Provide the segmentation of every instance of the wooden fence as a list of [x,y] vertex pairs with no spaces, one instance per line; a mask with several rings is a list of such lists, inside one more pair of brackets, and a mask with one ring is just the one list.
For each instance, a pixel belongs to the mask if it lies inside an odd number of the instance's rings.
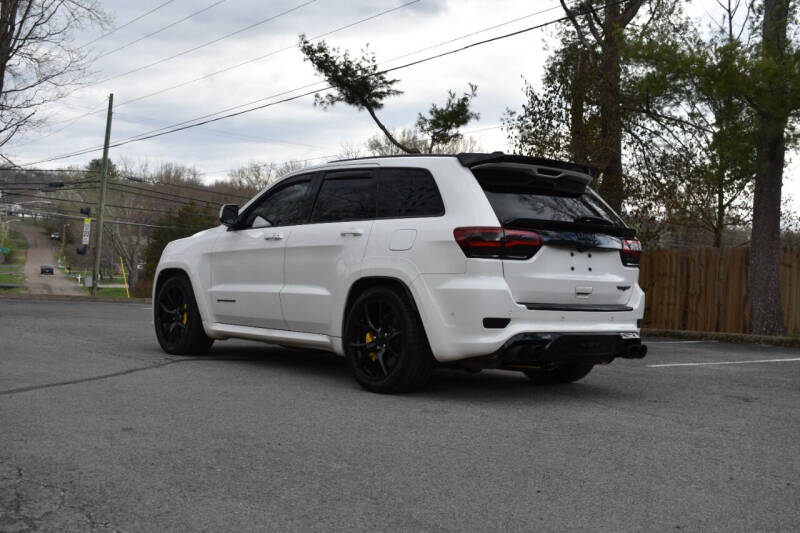
[[[646,250],[643,255],[640,272],[640,284],[646,293],[645,327],[669,329],[737,333],[750,333],[750,308],[748,274],[748,258],[749,248],[724,248]],[[800,248],[786,248],[782,250],[781,265],[781,286],[783,311],[787,334],[800,335]]]

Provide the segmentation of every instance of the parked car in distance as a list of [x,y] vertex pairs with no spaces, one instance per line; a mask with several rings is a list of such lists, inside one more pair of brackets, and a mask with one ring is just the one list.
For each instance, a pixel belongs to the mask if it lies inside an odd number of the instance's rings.
[[40,274],[50,274],[50,275],[54,274],[54,267],[51,265],[46,264],[42,264],[40,267]]
[[51,240],[61,240],[61,236],[59,232],[52,232],[50,236]]
[[430,155],[368,158],[338,161],[289,173],[241,207],[226,204],[219,213],[222,225],[167,244],[157,267],[153,292],[155,333],[162,348],[170,354],[205,353],[216,339],[244,338],[297,347],[328,350],[343,356],[359,385],[376,392],[409,391],[423,386],[437,365],[471,371],[489,368],[522,371],[535,382],[568,383],[582,378],[597,364],[606,364],[619,357],[640,359],[646,352],[638,331],[644,308],[644,294],[637,282],[641,246],[634,232],[589,186],[598,171],[584,165],[497,153],[486,154]]

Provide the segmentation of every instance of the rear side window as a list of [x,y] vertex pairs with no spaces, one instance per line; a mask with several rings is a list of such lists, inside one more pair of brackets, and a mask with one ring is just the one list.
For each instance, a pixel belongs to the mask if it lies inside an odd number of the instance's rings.
[[624,222],[588,187],[581,193],[561,191],[552,189],[548,190],[525,183],[527,179],[521,179],[521,184],[515,185],[508,175],[500,176],[496,172],[484,174],[474,172],[501,224],[506,224],[519,219],[576,223],[597,223],[625,227]]
[[426,169],[407,168],[381,169],[378,185],[377,218],[423,217],[440,216],[444,214],[444,207],[441,196],[432,175]]
[[319,223],[371,219],[375,217],[375,202],[374,183],[369,173],[338,173],[326,176],[320,188],[311,216],[311,223]]

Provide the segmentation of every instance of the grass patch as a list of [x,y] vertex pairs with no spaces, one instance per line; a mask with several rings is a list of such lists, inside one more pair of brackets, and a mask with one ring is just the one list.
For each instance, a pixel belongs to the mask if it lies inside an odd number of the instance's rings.
[[[3,246],[13,249],[10,260],[0,264],[0,283],[20,284],[24,284],[24,276],[22,273],[26,259],[27,249],[27,242],[22,234],[14,230],[11,224],[8,236]],[[4,294],[15,293],[22,293],[26,292],[26,288],[15,288],[11,289],[0,289],[0,293]]]
[[[24,277],[22,273],[12,272],[5,272],[0,269],[0,284],[24,283]],[[6,265],[0,265],[1,267]]]
[[28,293],[27,289],[23,287],[18,287],[20,288],[16,288],[6,289],[0,288],[0,295],[17,294],[26,294]]
[[[120,298],[127,299],[127,295],[124,287],[122,288],[98,288],[96,295],[97,297],[110,298]],[[92,289],[84,287],[83,289],[90,294]]]

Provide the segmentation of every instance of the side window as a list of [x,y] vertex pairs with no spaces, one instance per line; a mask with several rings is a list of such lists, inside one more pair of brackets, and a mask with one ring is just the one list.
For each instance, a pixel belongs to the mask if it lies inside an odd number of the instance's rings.
[[286,226],[306,223],[308,212],[307,194],[310,186],[310,180],[295,182],[287,185],[266,196],[249,212],[243,229],[251,229],[275,226]]
[[374,218],[375,210],[374,182],[368,173],[360,172],[355,174],[349,173],[338,173],[326,176],[321,186],[312,213],[311,222],[314,223],[361,220]]
[[444,214],[444,206],[436,184],[431,174],[425,169],[406,168],[382,169],[378,183],[377,218],[422,217],[439,216]]

